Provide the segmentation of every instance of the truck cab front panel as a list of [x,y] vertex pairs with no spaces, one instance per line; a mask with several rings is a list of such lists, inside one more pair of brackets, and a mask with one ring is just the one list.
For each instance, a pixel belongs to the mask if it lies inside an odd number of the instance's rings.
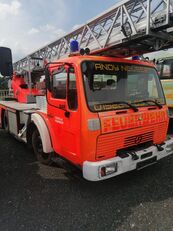
[[84,119],[83,124],[85,123],[93,117],[93,120],[97,118],[100,122],[100,130],[92,131],[88,131],[88,136],[84,135],[85,142],[89,144],[83,151],[91,161],[95,151],[95,160],[97,161],[115,157],[122,150],[128,148],[135,148],[147,143],[154,144],[162,144],[166,138],[168,123],[167,107],[165,105],[165,100],[160,82],[155,69],[149,66],[133,64],[126,60],[121,63],[119,62],[107,62],[98,60],[100,61],[89,61],[82,63],[81,67],[83,74],[83,81],[84,85],[86,102],[87,106],[88,116]]
[[149,111],[148,110],[134,114],[134,112],[129,113],[126,115],[118,115],[106,116],[100,115],[101,121],[102,134],[98,137],[97,144],[96,159],[100,160],[108,157],[112,157],[117,155],[119,150],[124,149],[135,147],[144,144],[148,143],[153,144],[161,144],[165,140],[167,132],[168,123],[168,119],[167,112],[166,108],[159,111],[155,111],[156,109]]

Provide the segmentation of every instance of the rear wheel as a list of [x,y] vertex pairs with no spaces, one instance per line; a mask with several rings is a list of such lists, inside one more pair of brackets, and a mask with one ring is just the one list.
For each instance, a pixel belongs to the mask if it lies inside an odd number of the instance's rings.
[[46,165],[50,165],[52,163],[51,158],[51,153],[45,153],[43,150],[43,146],[40,134],[38,130],[36,129],[35,129],[32,134],[32,146],[35,154],[38,161]]

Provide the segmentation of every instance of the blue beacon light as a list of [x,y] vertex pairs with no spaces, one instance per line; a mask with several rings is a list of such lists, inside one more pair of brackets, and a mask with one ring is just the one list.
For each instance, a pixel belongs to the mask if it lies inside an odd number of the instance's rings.
[[72,40],[71,42],[70,40],[70,51],[71,53],[79,51],[79,45],[77,41],[76,40]]
[[132,60],[140,60],[140,57],[138,56],[134,56],[133,55]]

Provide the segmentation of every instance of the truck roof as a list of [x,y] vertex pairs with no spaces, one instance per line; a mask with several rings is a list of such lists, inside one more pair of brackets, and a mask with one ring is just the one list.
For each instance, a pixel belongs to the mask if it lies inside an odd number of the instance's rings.
[[85,56],[79,55],[75,56],[71,56],[66,58],[55,60],[53,61],[55,62],[66,63],[64,62],[72,63],[76,63],[80,64],[83,61],[87,60],[94,61],[111,62],[124,63],[131,64],[142,65],[150,67],[154,67],[156,66],[152,63],[147,61],[139,60],[134,60],[123,58],[119,58],[104,56],[99,56],[87,55]]

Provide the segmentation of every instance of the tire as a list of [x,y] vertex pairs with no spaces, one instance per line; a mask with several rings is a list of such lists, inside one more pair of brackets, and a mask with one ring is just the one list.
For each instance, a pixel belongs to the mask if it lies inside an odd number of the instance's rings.
[[5,131],[8,131],[9,129],[8,116],[7,110],[6,109],[3,113],[3,127]]
[[51,157],[51,153],[44,153],[43,151],[43,147],[41,137],[39,131],[36,129],[35,129],[32,134],[32,146],[35,154],[38,161],[42,163],[42,164],[49,165],[52,163]]

